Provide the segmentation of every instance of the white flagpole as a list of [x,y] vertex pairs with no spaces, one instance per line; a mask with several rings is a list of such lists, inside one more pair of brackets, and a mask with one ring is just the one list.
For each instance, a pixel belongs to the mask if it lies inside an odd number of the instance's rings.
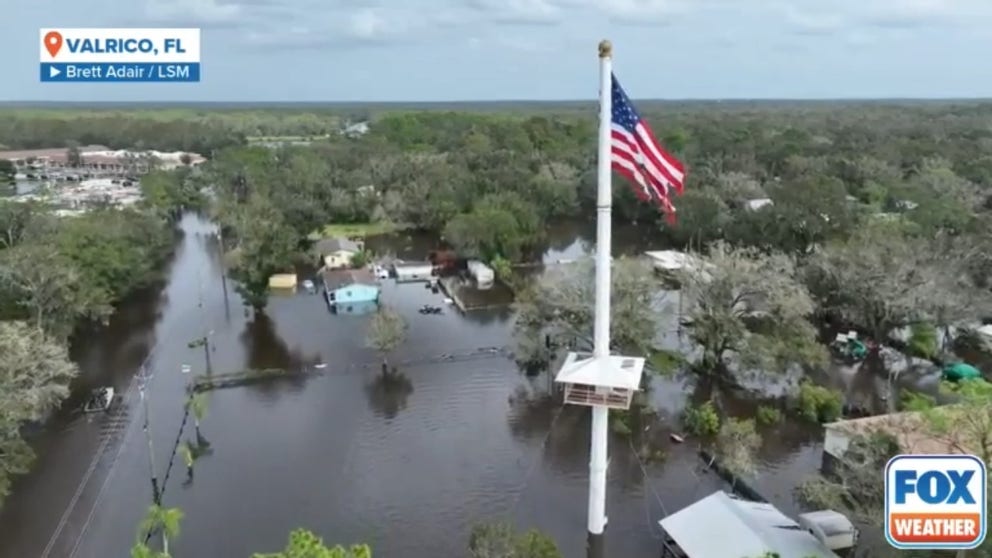
[[[612,71],[612,44],[604,39],[599,45],[600,71],[600,99],[597,181],[597,228],[595,284],[594,343],[594,358],[606,360],[610,354],[611,239],[612,176],[611,171]],[[606,504],[608,427],[609,409],[604,404],[592,407],[592,420],[590,458],[590,476],[588,518],[588,530],[590,535],[601,535],[604,531],[607,521],[605,510]]]

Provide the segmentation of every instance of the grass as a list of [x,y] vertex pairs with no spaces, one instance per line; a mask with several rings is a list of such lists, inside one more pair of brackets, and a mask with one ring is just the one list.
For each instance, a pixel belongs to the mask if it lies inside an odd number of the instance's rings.
[[392,223],[386,222],[376,222],[374,223],[338,223],[325,225],[322,230],[314,234],[319,237],[346,237],[350,238],[359,237],[364,237],[385,234],[398,231],[401,228]]

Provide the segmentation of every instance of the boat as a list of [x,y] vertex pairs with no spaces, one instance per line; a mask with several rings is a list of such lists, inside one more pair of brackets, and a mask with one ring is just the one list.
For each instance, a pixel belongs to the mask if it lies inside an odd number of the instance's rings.
[[109,410],[113,402],[115,395],[115,391],[113,387],[103,387],[93,390],[90,397],[84,405],[83,411],[87,413],[105,412]]

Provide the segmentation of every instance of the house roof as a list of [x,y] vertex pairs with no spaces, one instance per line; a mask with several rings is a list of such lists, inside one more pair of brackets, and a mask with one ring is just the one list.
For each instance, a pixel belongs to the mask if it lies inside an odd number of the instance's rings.
[[367,269],[343,270],[325,270],[321,273],[325,288],[332,290],[342,288],[346,286],[358,284],[373,286],[377,286],[373,275]]
[[[952,428],[946,432],[936,432],[929,420],[922,412],[901,412],[833,422],[824,425],[825,430],[839,432],[849,436],[868,435],[875,433],[884,433],[894,437],[903,453],[922,454],[972,454],[971,448],[980,447],[980,441],[973,438],[974,434],[970,429],[956,430]],[[952,425],[964,411],[963,407],[948,405],[939,408]]]
[[771,551],[781,558],[838,558],[835,554],[811,534],[770,504],[754,502],[737,499],[722,491],[718,491],[663,519],[659,523],[665,531],[679,546],[689,558],[718,558],[762,556]]
[[321,239],[315,244],[314,249],[319,253],[323,255],[329,254],[340,251],[359,252],[361,248],[358,243],[343,237],[333,237],[331,238],[325,238]]

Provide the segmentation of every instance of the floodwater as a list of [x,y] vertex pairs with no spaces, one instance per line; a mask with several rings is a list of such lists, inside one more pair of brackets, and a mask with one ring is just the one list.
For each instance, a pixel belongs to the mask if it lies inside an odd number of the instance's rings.
[[[375,355],[364,346],[365,315],[331,315],[319,294],[273,298],[265,315],[246,315],[232,288],[225,298],[219,256],[211,224],[191,215],[181,222],[184,234],[163,288],[145,291],[123,306],[106,329],[85,337],[73,352],[83,371],[71,398],[33,441],[39,457],[33,472],[20,478],[0,514],[0,558],[105,558],[126,556],[151,497],[149,448],[142,429],[143,413],[134,373],[144,364],[155,471],[164,488],[163,505],[185,511],[181,536],[170,545],[175,557],[235,557],[282,548],[291,529],[304,526],[337,543],[369,542],[378,556],[405,558],[463,556],[472,524],[486,520],[506,520],[553,535],[566,557],[585,554],[589,413],[582,408],[561,408],[547,396],[547,377],[527,378],[501,353],[481,349],[509,345],[510,316],[507,311],[460,314],[449,306],[441,316],[417,313],[423,304],[442,305],[441,296],[420,284],[384,285],[383,297],[410,320],[409,340],[391,356],[402,376],[385,381],[379,373]],[[702,472],[694,443],[670,444],[664,426],[651,431],[666,456],[658,461],[643,464],[626,438],[612,437],[610,451],[607,556],[654,557],[661,551],[656,521],[723,486],[713,474]],[[314,376],[212,391],[202,431],[212,450],[196,462],[194,478],[189,483],[181,457],[172,455],[177,439],[192,439],[192,425],[184,422],[185,387],[191,375],[205,371],[204,351],[186,344],[209,334],[214,373],[266,367],[309,368]],[[796,511],[791,489],[820,464],[820,430],[785,421],[766,437],[755,487],[789,514]],[[687,380],[654,378],[648,396],[662,419],[672,423],[695,390]],[[545,261],[578,258],[591,247],[592,226],[555,228]],[[76,411],[90,388],[112,383],[123,396],[118,408],[109,414],[81,415]],[[623,239],[644,237],[644,232],[618,230],[615,239],[631,253],[649,248]],[[401,257],[415,258],[417,238],[409,237],[391,247]],[[747,402],[729,400],[727,407],[746,413]]]

